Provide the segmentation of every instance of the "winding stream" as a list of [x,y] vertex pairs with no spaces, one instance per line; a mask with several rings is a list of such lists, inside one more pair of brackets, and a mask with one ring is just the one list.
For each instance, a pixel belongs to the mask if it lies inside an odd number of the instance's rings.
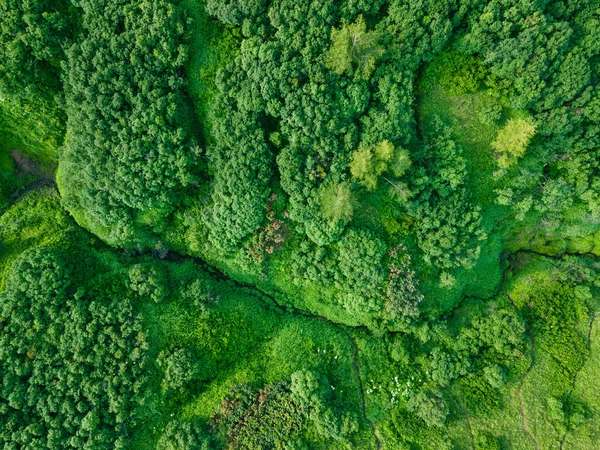
[[[174,262],[191,261],[200,266],[217,280],[231,283],[242,289],[250,291],[264,302],[286,313],[319,320],[332,326],[344,333],[353,349],[353,363],[357,380],[361,395],[361,405],[363,418],[372,431],[375,446],[378,450],[382,449],[382,441],[375,424],[367,415],[366,400],[359,354],[359,348],[355,338],[351,335],[351,330],[362,330],[370,334],[370,329],[365,326],[352,327],[338,323],[326,317],[289,305],[280,304],[274,295],[267,292],[255,285],[237,280],[208,263],[200,257],[187,255],[174,251],[169,251],[163,258],[159,258],[150,251],[146,251],[135,256],[151,256],[156,259]],[[493,298],[503,293],[507,296],[515,308],[517,308],[514,302],[505,291],[504,287],[507,275],[511,270],[519,254],[531,254],[541,257],[559,260],[566,256],[576,256],[589,258],[597,260],[597,256],[592,253],[577,253],[565,252],[555,255],[545,254],[534,250],[520,249],[508,255],[503,255],[508,258],[509,263],[502,273],[502,277],[494,295],[488,298]],[[7,206],[0,211],[0,216],[31,191],[46,187],[56,188],[56,183],[52,178],[42,177],[37,179],[24,188],[16,192]],[[538,449],[538,444],[534,436],[529,429],[521,395],[521,390],[526,377],[531,370],[535,362],[534,355],[534,341],[530,331],[528,331],[530,342],[531,364],[521,378],[518,394],[522,418],[522,427]],[[473,437],[467,413],[463,406],[457,402],[469,429],[473,446]],[[462,302],[459,302],[450,314],[460,307]],[[562,445],[567,434],[560,440]],[[278,292],[282,296],[286,295],[282,292]],[[484,301],[487,299],[478,299]]]

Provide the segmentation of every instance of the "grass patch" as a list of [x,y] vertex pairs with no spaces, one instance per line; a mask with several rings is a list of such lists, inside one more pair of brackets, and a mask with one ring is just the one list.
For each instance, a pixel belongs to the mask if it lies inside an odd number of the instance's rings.
[[[6,154],[16,149],[37,162],[47,171],[52,171],[56,164],[58,148],[61,144],[64,132],[64,114],[58,110],[51,110],[47,107],[43,107],[39,105],[17,103],[13,101],[0,101],[0,133],[3,137],[0,143],[0,154]],[[0,167],[6,168],[6,163],[1,162],[6,156],[0,158]]]
[[188,89],[193,101],[195,111],[201,127],[200,133],[207,139],[210,134],[210,126],[209,115],[216,92],[215,77],[218,69],[234,59],[238,51],[239,43],[233,28],[227,28],[219,22],[212,19],[205,11],[205,2],[201,0],[182,0],[180,5],[193,20],[190,28],[189,53],[189,58],[186,66]]

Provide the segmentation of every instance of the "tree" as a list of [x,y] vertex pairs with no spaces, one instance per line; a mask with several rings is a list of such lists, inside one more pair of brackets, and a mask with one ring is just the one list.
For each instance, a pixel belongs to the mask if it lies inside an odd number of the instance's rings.
[[343,183],[333,184],[333,183],[325,186],[322,191],[320,197],[321,208],[324,215],[333,222],[349,222],[352,217],[355,203],[353,194],[348,183]]
[[64,76],[68,137],[60,156],[58,182],[66,207],[103,238],[114,244],[132,247],[141,228],[159,227],[181,198],[183,191],[197,181],[196,167],[199,148],[189,134],[190,110],[184,92],[183,66],[186,59],[186,50],[183,44],[186,21],[182,13],[170,1],[162,0],[146,3],[129,0],[117,3],[105,0],[83,0],[78,2],[83,11],[83,28],[80,39],[68,49]]
[[413,186],[418,195],[407,209],[419,219],[416,231],[417,243],[423,252],[425,263],[436,265],[443,270],[461,266],[468,268],[475,266],[481,250],[476,242],[485,239],[485,234],[481,226],[481,218],[478,207],[470,202],[470,194],[465,185],[465,181],[467,173],[465,160],[462,155],[462,148],[451,139],[449,128],[438,119],[432,133],[426,137],[421,166],[412,171]]
[[102,283],[90,277],[89,266],[68,261],[61,250],[50,248],[37,248],[24,252],[12,266],[4,290],[0,295],[0,365],[3,381],[0,385],[0,422],[4,424],[0,431],[0,445],[6,448],[124,448],[132,433],[130,425],[138,407],[145,404],[148,394],[149,362],[146,351],[148,347],[141,318],[134,309],[126,288],[113,273],[102,273]]
[[380,288],[384,280],[383,259],[386,252],[386,244],[371,232],[364,229],[348,229],[336,245],[337,256],[335,277],[339,287],[344,290],[350,289],[359,293],[365,298],[373,297]]
[[131,289],[139,294],[143,298],[147,297],[158,303],[164,299],[169,291],[168,286],[168,282],[164,270],[160,267],[138,264],[130,267],[128,275],[129,275],[129,285]]
[[172,420],[167,425],[157,444],[157,450],[208,450],[211,448],[210,443],[210,439],[207,435],[206,431],[199,426],[196,421],[192,422],[184,422],[180,420]]
[[289,390],[289,382],[282,381],[268,385],[259,390],[255,390],[247,385],[240,385],[234,386],[220,405],[218,413],[213,416],[213,425],[218,431],[231,448],[242,449],[273,448],[283,448],[283,444],[299,438],[299,433],[305,425],[307,417],[306,411],[296,400]]
[[388,141],[384,141],[373,148],[361,146],[352,156],[350,166],[350,170],[353,177],[370,190],[375,190],[378,177],[387,169],[387,165],[390,161],[393,155],[393,145]]
[[418,287],[418,280],[410,266],[411,262],[411,257],[404,245],[399,245],[388,252],[389,265],[388,263],[389,272],[386,289],[386,299],[385,303],[386,311],[390,314],[393,319],[399,319],[416,318],[419,314],[419,304],[424,298]]
[[401,147],[396,147],[393,157],[389,165],[388,169],[397,177],[402,177],[411,166],[412,164],[408,150]]
[[439,390],[430,390],[428,391],[421,391],[414,395],[408,400],[407,405],[408,409],[413,412],[429,426],[433,426],[440,427],[444,426],[445,421],[449,411],[449,409]]
[[505,372],[503,368],[497,364],[489,366],[484,367],[484,374],[485,378],[491,386],[498,389],[504,384],[506,380],[506,376]]
[[430,356],[431,360],[429,371],[431,379],[443,387],[448,386],[451,381],[459,375],[456,369],[456,365],[451,355],[437,347],[432,349]]
[[261,14],[264,13],[266,1],[264,0],[206,0],[206,11],[217,18],[222,22],[226,24],[232,24],[241,25],[244,19],[249,18],[255,18]]
[[290,390],[295,400],[304,407],[309,408],[314,406],[320,403],[322,395],[321,383],[317,375],[312,371],[311,371],[305,369],[294,372],[291,376]]
[[207,379],[214,375],[213,370],[207,370],[201,359],[196,355],[194,351],[188,348],[180,348],[169,354],[161,353],[158,358],[159,364],[164,368],[163,388],[166,390],[173,390],[181,392],[193,381],[198,379]]
[[60,63],[65,60],[64,49],[70,45],[76,23],[75,10],[69,8],[70,1],[64,0],[32,0],[28,1],[12,0],[0,0],[0,15],[3,19],[0,23],[0,99],[7,97],[16,97],[46,108],[56,109],[53,97],[60,92]]
[[525,152],[530,141],[536,132],[536,125],[528,118],[510,118],[506,124],[498,133],[495,140],[490,144],[495,151],[498,158],[498,164],[502,169],[506,169],[513,165]]
[[343,22],[339,29],[333,28],[331,32],[331,46],[327,53],[326,59],[328,67],[336,73],[341,74],[351,71],[354,65],[359,73],[368,78],[373,70],[376,62],[377,58],[383,54],[383,50],[378,46],[379,35],[375,31],[367,32],[365,23],[361,14],[354,23]]
[[[350,165],[350,170],[353,177],[369,190],[374,190],[377,186],[378,178],[385,172],[390,169],[396,177],[401,177],[411,165],[410,157],[405,149],[401,148],[395,150],[393,145],[389,140],[384,140],[373,146],[367,147],[362,145],[357,151],[353,153]],[[386,181],[394,187],[397,187],[394,182],[386,178]]]

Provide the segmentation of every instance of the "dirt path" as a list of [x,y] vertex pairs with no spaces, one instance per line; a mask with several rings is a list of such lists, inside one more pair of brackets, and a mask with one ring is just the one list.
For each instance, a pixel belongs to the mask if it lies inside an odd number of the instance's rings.
[[[524,430],[534,443],[536,450],[539,450],[539,445],[529,426],[523,400],[522,393],[523,386],[526,378],[532,369],[535,362],[535,341],[531,330],[528,327],[526,331],[530,341],[530,365],[521,377],[519,387],[517,392],[522,420],[522,426]],[[506,296],[517,311],[519,311],[514,301],[507,292],[504,292]]]
[[[588,351],[591,351],[591,336],[596,315],[594,311],[590,311],[591,317],[590,322],[588,327],[587,338],[587,347]],[[574,374],[570,390],[567,394],[567,400],[570,398],[575,388],[577,378],[581,370],[581,369]],[[563,450],[564,444],[567,436],[567,432],[566,430],[561,439],[560,444],[560,450]]]
[[354,338],[350,334],[347,330],[344,330],[347,336],[353,347],[354,366],[359,383],[361,393],[362,405],[362,409],[364,418],[368,423],[372,430],[373,434],[376,444],[378,450],[381,450],[382,447],[381,440],[375,425],[367,416],[365,394],[361,372],[360,362],[358,354],[359,352],[357,344]]

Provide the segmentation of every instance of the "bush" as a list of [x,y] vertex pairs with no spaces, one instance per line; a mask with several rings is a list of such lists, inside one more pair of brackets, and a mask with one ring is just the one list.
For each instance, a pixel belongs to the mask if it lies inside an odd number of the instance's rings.
[[174,390],[182,392],[193,381],[202,377],[205,379],[210,377],[211,373],[202,373],[202,365],[200,360],[190,348],[182,348],[174,351],[167,356],[164,352],[159,355],[158,360],[164,371],[163,386],[165,390]]
[[440,427],[444,426],[449,411],[448,407],[439,390],[430,390],[428,391],[421,391],[411,396],[408,401],[407,404],[408,409],[414,413],[420,418],[429,426],[433,426]]
[[210,439],[202,428],[198,423],[188,422],[184,422],[180,420],[175,420],[168,423],[157,444],[157,450],[208,450],[211,448],[210,443]]

